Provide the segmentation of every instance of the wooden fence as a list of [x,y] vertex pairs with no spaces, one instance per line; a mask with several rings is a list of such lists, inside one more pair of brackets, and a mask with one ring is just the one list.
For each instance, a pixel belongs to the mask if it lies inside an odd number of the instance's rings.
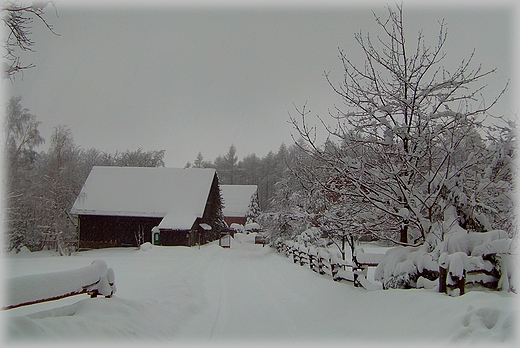
[[[303,266],[307,266],[312,270],[322,275],[330,275],[334,281],[352,281],[356,287],[377,288],[367,280],[367,272],[369,267],[376,267],[383,258],[384,254],[365,253],[363,248],[357,248],[356,253],[357,266],[349,263],[342,259],[337,253],[331,252],[325,248],[308,247],[293,241],[277,241],[274,246],[281,253],[292,259],[294,263]],[[460,252],[448,255],[446,259],[439,259],[438,291],[444,293],[458,289],[460,295],[465,294],[467,285],[475,285],[497,290],[500,277],[499,272],[489,259],[493,255],[479,256],[469,256]]]
[[322,275],[329,275],[335,281],[348,281],[353,282],[355,287],[367,287],[366,279],[368,267],[376,267],[383,254],[364,254],[357,266],[349,263],[336,253],[332,252],[325,248],[307,247],[301,244],[291,241],[277,241],[274,245],[278,252],[283,254],[287,257],[292,259],[294,263],[303,266],[307,266],[313,271]]
[[448,290],[454,290],[458,289],[460,295],[465,294],[467,285],[477,285],[492,289],[497,289],[500,276],[499,272],[488,258],[489,255],[483,257],[479,256],[469,256],[462,252],[457,252],[449,255],[443,254],[439,260],[439,276],[438,280],[439,292],[448,293]]
[[96,297],[102,295],[108,298],[112,296],[116,291],[115,282],[115,275],[112,268],[108,268],[106,263],[101,260],[94,260],[91,265],[75,270],[23,276],[7,279],[5,288],[6,292],[3,309],[10,309],[28,305],[50,301],[85,293],[92,297]]

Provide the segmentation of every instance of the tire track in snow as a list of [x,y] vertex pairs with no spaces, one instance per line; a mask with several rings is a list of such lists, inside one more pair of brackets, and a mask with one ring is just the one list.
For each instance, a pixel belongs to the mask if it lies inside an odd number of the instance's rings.
[[[294,293],[294,287],[286,283],[285,273],[281,272],[268,261],[271,249],[256,245],[251,236],[238,236],[229,249],[223,249],[215,245],[206,249],[200,260],[196,260],[197,268],[196,280],[194,285],[198,284],[200,295],[203,295],[206,308],[203,315],[199,315],[185,321],[180,333],[180,337],[200,339],[210,341],[217,339],[226,339],[231,337],[245,339],[266,338],[265,334],[269,333],[269,338],[300,338],[305,334],[304,329],[299,329],[298,321],[300,317],[296,318],[289,315],[291,308],[298,307],[300,303]],[[285,283],[287,286],[278,286]]]
[[[227,321],[222,331],[217,333],[224,338],[224,334],[238,336],[242,338],[264,338],[266,332],[270,333],[270,337],[287,338],[296,337],[299,332],[293,318],[288,315],[285,307],[289,304],[283,300],[290,297],[290,288],[282,293],[274,293],[269,289],[271,284],[283,282],[282,276],[274,269],[266,266],[266,257],[271,249],[255,245],[251,236],[245,236],[238,234],[234,246],[230,250],[229,261],[224,267],[222,280],[224,284],[223,292],[228,296]],[[233,294],[227,293],[225,286],[232,284]],[[282,295],[280,301],[275,300]]]
[[224,264],[227,263],[229,256],[228,250],[223,250],[226,254],[219,263],[218,271],[219,277],[219,298],[216,315],[215,314],[215,319],[212,326],[209,337],[213,338],[215,334],[215,330],[218,326],[220,332],[220,330],[222,321],[226,322],[225,321],[225,316],[222,312],[226,313],[228,304],[226,295],[227,295],[223,279],[224,270]]
[[[288,338],[298,337],[299,331],[294,321],[287,313],[284,309],[283,303],[275,299],[279,297],[279,294],[274,295],[269,289],[266,285],[265,281],[260,280],[258,276],[257,270],[253,269],[252,265],[251,254],[247,252],[246,256],[247,260],[246,264],[250,274],[252,274],[257,284],[266,291],[267,295],[267,299],[271,307],[274,308],[275,312],[280,319],[280,321],[286,329],[285,331],[287,334]],[[277,278],[276,281],[279,281],[279,274],[276,272],[269,272],[272,274],[276,274]]]

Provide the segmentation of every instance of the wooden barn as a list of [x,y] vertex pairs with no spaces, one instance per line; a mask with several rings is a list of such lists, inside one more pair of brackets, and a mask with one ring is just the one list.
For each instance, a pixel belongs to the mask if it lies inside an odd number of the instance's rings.
[[246,216],[250,202],[253,195],[257,195],[257,185],[221,185],[220,187],[222,196],[224,203],[223,213],[225,222],[230,226],[233,223],[237,223],[242,225],[246,225]]
[[159,230],[160,245],[179,245],[192,246],[216,239],[220,232],[221,222],[216,221],[222,216],[218,178],[214,169],[147,168],[121,167],[94,167],[88,177],[70,212],[79,217],[79,249],[121,246],[137,246],[145,242],[152,242],[152,229]]

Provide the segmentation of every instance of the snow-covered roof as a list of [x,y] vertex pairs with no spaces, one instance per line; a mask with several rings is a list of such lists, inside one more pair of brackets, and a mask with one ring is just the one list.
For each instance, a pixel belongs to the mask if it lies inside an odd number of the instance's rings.
[[245,217],[247,212],[248,207],[250,203],[252,195],[257,192],[257,185],[220,185],[221,192],[224,202],[223,215],[226,217]]
[[215,173],[215,169],[206,169],[192,168],[188,169],[174,168],[100,167],[96,166],[92,170],[87,179],[71,210],[71,214],[85,215],[127,216],[146,217],[163,217],[162,228],[183,229],[190,229],[197,217],[202,217]]

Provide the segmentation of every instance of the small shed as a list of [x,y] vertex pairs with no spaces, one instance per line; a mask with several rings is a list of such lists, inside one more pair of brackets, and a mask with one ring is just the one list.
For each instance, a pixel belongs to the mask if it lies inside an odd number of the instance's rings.
[[230,234],[227,232],[221,232],[220,235],[219,242],[219,246],[223,247],[224,248],[230,248],[231,246],[231,242],[232,238]]

